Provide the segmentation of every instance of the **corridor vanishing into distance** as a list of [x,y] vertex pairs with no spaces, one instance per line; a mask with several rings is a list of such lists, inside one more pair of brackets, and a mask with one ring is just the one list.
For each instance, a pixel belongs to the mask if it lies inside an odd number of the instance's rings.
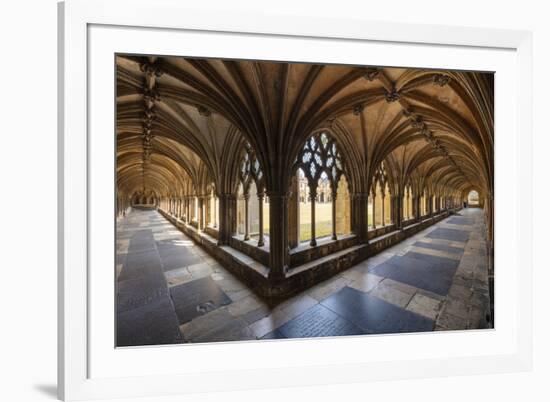
[[489,310],[489,288],[486,265],[483,215],[481,209],[467,208],[418,233],[406,240],[276,305],[268,304],[156,211],[135,209],[119,222],[117,233],[117,342],[118,346],[263,339],[295,338],[479,328],[487,327],[486,316]]
[[116,346],[124,346],[397,333],[494,328],[494,240],[494,72],[394,67],[126,54],[116,54],[116,221]]

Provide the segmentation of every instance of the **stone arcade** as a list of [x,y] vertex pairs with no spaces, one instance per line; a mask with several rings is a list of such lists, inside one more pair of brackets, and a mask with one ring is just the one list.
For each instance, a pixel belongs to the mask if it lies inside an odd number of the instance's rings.
[[173,343],[326,336],[492,327],[493,237],[493,77],[491,73],[188,58],[118,55],[116,60],[117,164],[117,346]]

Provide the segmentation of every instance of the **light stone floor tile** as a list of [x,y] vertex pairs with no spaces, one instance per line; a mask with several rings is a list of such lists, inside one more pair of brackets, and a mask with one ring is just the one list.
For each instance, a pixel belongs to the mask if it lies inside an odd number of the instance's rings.
[[259,299],[259,298],[254,295],[249,295],[235,302],[231,303],[228,307],[229,313],[236,317],[244,315],[254,310],[258,309],[262,307],[266,307],[266,304]]
[[355,289],[366,293],[369,292],[377,286],[384,278],[374,274],[368,273],[350,283],[348,286]]
[[412,297],[418,290],[419,289],[410,285],[399,282],[389,278],[387,278],[380,282],[381,287],[382,286],[392,288],[409,295]]
[[412,294],[409,294],[395,288],[396,287],[384,286],[383,281],[371,291],[370,294],[383,300],[387,302],[395,305],[404,309],[410,301],[413,296]]
[[350,280],[341,276],[337,276],[332,278],[313,287],[307,291],[308,295],[318,301],[321,301],[342,289],[350,283]]
[[196,275],[201,275],[205,276],[209,275],[213,273],[213,270],[211,266],[203,262],[191,265],[190,264],[187,268],[191,274]]
[[441,313],[438,318],[435,330],[462,330],[467,328],[468,324],[467,319],[459,317],[454,316],[450,314],[445,314]]
[[227,291],[225,292],[228,296],[233,302],[236,302],[252,294],[253,292],[249,289],[241,289],[243,290],[231,291]]
[[341,276],[351,282],[357,280],[359,280],[365,276],[366,274],[359,271],[355,269],[355,267],[347,270],[342,273]]
[[411,300],[407,306],[407,310],[411,311],[431,319],[431,320],[435,320],[440,310],[441,302],[440,300],[434,299],[426,296],[420,293],[416,293]]
[[445,302],[442,312],[446,315],[450,315],[461,318],[467,321],[469,309],[468,306],[465,302],[460,299],[454,299],[448,297]]
[[190,321],[179,326],[180,331],[186,340],[198,337],[221,326],[234,319],[234,318],[229,312],[226,306],[224,306],[201,316],[197,317]]

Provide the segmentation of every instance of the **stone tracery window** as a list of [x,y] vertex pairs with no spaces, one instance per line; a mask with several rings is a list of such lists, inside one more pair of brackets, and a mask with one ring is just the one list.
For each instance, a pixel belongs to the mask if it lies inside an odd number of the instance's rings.
[[[381,162],[379,166],[374,172],[371,192],[372,202],[372,207],[369,203],[369,209],[372,209],[372,228],[375,228],[379,226],[384,226],[391,223],[391,206],[390,197],[391,197],[387,170],[384,162]],[[369,210],[369,215],[371,214]]]
[[[260,247],[264,246],[264,215],[269,213],[266,207],[264,211],[264,174],[261,168],[261,165],[253,149],[249,143],[246,143],[242,152],[241,163],[239,169],[239,184],[237,214],[237,225],[239,232],[243,234],[245,242],[252,237],[258,237],[258,241],[257,245]],[[257,198],[257,202],[250,204],[250,197]]]
[[[338,194],[343,192],[347,193],[347,182],[345,178],[345,164],[337,143],[333,137],[325,132],[318,132],[308,137],[296,158],[293,171],[297,173],[300,190],[298,198],[301,204],[306,204],[309,198],[311,211],[310,228],[306,235],[310,237],[310,246],[316,246],[316,201],[322,204],[331,203],[331,221],[321,221],[320,236],[331,234],[333,240],[337,240],[337,232],[346,233],[342,226],[337,228],[336,215],[336,210]],[[340,182],[344,177],[342,188],[338,193]],[[341,210],[350,210],[339,203]],[[349,212],[347,212],[344,221],[349,219]],[[350,198],[343,194],[340,198]]]
[[301,168],[307,178],[310,188],[316,188],[321,175],[324,173],[330,182],[332,186],[336,187],[338,182],[344,171],[344,166],[342,156],[334,139],[326,133],[322,132],[313,135],[306,141],[296,160],[295,170]]

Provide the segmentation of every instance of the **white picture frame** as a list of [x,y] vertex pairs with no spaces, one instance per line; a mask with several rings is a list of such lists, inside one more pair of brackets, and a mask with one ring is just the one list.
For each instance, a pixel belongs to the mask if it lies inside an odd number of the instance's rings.
[[[531,151],[532,37],[530,32],[346,20],[330,20],[293,16],[206,13],[199,8],[190,9],[177,0],[138,1],[118,0],[70,0],[59,4],[59,224],[58,393],[63,400],[157,396],[183,393],[294,386],[365,381],[530,370],[532,362],[531,264],[532,220],[530,212],[531,192]],[[331,58],[348,46],[349,62],[364,62],[366,56],[353,57],[353,47],[366,46],[387,63],[445,68],[490,67],[498,63],[495,87],[496,120],[495,275],[495,329],[490,331],[449,332],[432,338],[425,334],[355,337],[343,339],[306,340],[120,349],[109,346],[110,333],[109,312],[112,299],[98,300],[97,293],[109,294],[112,284],[101,280],[113,273],[96,274],[97,260],[108,262],[109,250],[94,249],[97,236],[109,241],[113,227],[94,220],[100,214],[99,199],[114,200],[112,183],[106,182],[104,190],[97,190],[97,182],[112,173],[108,163],[102,167],[96,162],[113,158],[113,149],[100,147],[94,130],[114,130],[111,119],[95,118],[97,99],[112,103],[113,87],[98,84],[109,78],[95,67],[115,50],[175,55],[179,41],[169,39],[178,35],[192,36],[196,55],[207,55],[212,42],[226,41],[223,47],[226,56],[237,58],[252,54],[259,58],[294,60],[293,55],[306,54],[304,61],[332,61],[315,46],[332,46]],[[161,371],[137,369],[136,362],[153,363],[169,356],[184,357],[190,364],[186,371],[168,365]],[[154,49],[155,35],[163,35],[162,47]],[[430,54],[438,50],[440,60],[430,60]],[[403,50],[388,56],[387,48]],[[306,50],[300,46],[305,41],[312,45]],[[319,354],[322,349],[336,353]],[[344,353],[352,350],[370,353]],[[386,353],[391,349],[395,356]]]

